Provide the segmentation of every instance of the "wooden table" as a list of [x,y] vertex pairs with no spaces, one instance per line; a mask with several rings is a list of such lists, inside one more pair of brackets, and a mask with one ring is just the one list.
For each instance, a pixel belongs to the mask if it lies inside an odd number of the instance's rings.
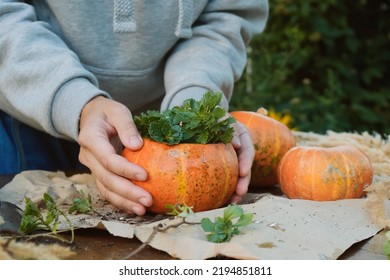
[[[114,260],[127,259],[127,256],[133,251],[143,244],[136,238],[131,239],[118,237],[111,235],[108,231],[96,229],[77,229],[75,232],[75,239],[71,249],[77,252],[75,259],[86,260]],[[350,259],[361,260],[383,260],[387,259],[383,252],[383,246],[386,240],[385,231],[382,231],[373,237],[355,244],[341,255],[339,259],[346,260]],[[175,259],[166,253],[147,246],[130,259],[151,260],[164,260]],[[0,175],[0,188],[12,180],[13,175]],[[70,236],[65,233],[66,238]]]

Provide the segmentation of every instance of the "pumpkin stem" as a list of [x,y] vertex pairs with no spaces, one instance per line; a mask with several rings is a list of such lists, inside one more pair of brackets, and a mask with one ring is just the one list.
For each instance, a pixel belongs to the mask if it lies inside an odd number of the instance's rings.
[[268,114],[268,110],[263,107],[259,108],[256,112],[256,113],[261,114],[267,116]]

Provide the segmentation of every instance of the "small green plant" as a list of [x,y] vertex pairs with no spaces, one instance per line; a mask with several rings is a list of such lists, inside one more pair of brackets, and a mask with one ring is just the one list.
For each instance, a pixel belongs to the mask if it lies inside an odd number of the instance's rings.
[[239,228],[251,224],[253,217],[253,213],[247,213],[245,214],[242,208],[236,205],[230,205],[224,209],[223,217],[216,217],[213,222],[208,218],[203,218],[201,221],[201,225],[204,231],[209,233],[207,236],[208,241],[216,243],[229,242],[233,235],[236,235],[240,233]]
[[[203,218],[200,223],[198,222],[189,222],[185,220],[189,216],[194,215],[193,209],[183,202],[183,203],[177,205],[167,204],[166,207],[168,210],[167,214],[170,215],[181,218],[179,222],[165,226],[163,224],[159,224],[153,228],[153,231],[147,240],[124,259],[129,259],[150,244],[150,243],[158,232],[165,232],[172,228],[177,228],[183,224],[190,225],[201,225],[201,226],[205,232],[210,232],[207,236],[208,241],[217,243],[228,242],[234,234],[239,234],[240,232],[238,228],[246,226],[252,222],[253,214],[245,214],[242,208],[236,205],[230,205],[226,208],[225,208],[223,217],[216,217],[214,223],[208,218]],[[233,220],[237,220],[234,224]]]
[[387,240],[384,246],[383,250],[388,259],[390,260],[390,230],[386,232],[386,236]]
[[[44,193],[43,198],[45,205],[44,209],[40,209],[29,197],[25,197],[25,209],[22,216],[21,223],[19,229],[21,233],[28,235],[41,230],[47,230],[51,231],[54,235],[58,237],[57,228],[60,216],[63,216],[66,220],[70,227],[72,236],[70,242],[72,244],[74,237],[74,232],[72,224],[63,211],[59,209],[54,200],[48,193]],[[46,215],[43,214],[43,210],[47,211]],[[62,238],[59,239],[63,240]]]
[[230,143],[233,137],[234,129],[230,126],[235,121],[233,117],[228,116],[226,111],[223,107],[219,106],[222,97],[222,93],[218,93],[206,92],[203,98],[199,101],[192,99],[185,100],[183,106],[177,106],[171,109],[166,110],[162,112],[151,110],[134,117],[135,123],[139,131],[142,136],[153,140],[157,142],[173,145],[181,143],[196,143],[200,144],[215,143]]
[[182,204],[174,205],[170,204],[166,205],[166,207],[169,212],[166,213],[169,215],[170,215],[178,217],[185,218],[189,216],[194,214],[193,210],[192,209],[193,207],[188,206],[184,201]]
[[73,203],[71,206],[68,211],[69,214],[78,213],[88,213],[92,211],[93,211],[92,200],[92,198],[90,194],[86,195],[82,190],[79,192],[80,196],[81,197],[78,197],[74,198]]

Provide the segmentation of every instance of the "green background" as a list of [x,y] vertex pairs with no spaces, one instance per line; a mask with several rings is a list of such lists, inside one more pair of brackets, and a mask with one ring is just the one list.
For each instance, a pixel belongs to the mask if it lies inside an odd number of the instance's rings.
[[386,135],[390,134],[390,0],[349,0],[345,1],[327,0],[270,0],[270,11],[269,18],[265,31],[253,39],[248,50],[248,63],[242,77],[236,84],[230,110],[255,110],[260,107],[271,108],[282,114],[290,114],[293,120],[290,127],[296,127],[300,130],[324,133],[328,130],[352,132],[361,132],[365,131]]

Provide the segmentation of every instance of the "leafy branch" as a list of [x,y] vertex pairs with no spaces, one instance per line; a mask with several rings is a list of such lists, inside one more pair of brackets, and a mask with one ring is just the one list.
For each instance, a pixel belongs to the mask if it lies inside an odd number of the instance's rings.
[[226,110],[219,105],[222,98],[222,93],[213,93],[209,91],[203,97],[200,101],[189,99],[185,101],[182,106],[176,106],[163,112],[151,110],[134,117],[134,121],[141,135],[157,142],[173,145],[181,143],[195,143],[199,144],[216,143],[230,143],[233,137],[234,130],[230,125],[236,121],[233,117],[227,115]]

